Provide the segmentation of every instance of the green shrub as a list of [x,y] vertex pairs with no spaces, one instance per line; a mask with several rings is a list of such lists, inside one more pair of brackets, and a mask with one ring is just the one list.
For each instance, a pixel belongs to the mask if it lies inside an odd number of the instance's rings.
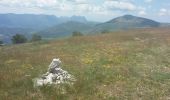
[[0,40],[0,45],[4,44],[2,43],[4,42]]
[[32,41],[38,41],[42,40],[42,37],[40,35],[34,34],[33,34],[31,40]]
[[82,36],[84,35],[80,32],[74,31],[76,32],[73,32],[72,36]]
[[17,34],[13,36],[12,39],[11,39],[14,44],[25,43],[27,42],[27,38],[23,35],[19,34]]
[[100,33],[103,34],[109,33],[109,31],[108,30],[104,30]]

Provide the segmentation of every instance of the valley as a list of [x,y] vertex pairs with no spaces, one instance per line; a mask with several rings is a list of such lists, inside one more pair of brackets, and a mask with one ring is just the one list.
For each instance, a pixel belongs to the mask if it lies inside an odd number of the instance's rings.
[[169,23],[163,23],[159,22],[149,19],[135,16],[131,15],[125,15],[114,18],[108,21],[103,23],[99,22],[88,21],[85,17],[81,16],[63,17],[57,17],[53,15],[43,15],[25,14],[0,14],[0,40],[4,41],[5,45],[11,43],[11,37],[16,34],[22,34],[26,36],[28,38],[30,38],[32,34],[36,34],[42,36],[43,40],[60,39],[70,37],[72,36],[73,32],[80,32],[85,35],[102,33],[107,32],[111,32],[115,31],[131,29],[142,28],[164,27],[169,27]]

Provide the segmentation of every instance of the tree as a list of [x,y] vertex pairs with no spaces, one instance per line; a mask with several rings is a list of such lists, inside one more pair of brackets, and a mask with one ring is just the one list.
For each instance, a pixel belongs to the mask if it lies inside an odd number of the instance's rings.
[[40,35],[34,34],[33,33],[31,41],[38,41],[42,40],[42,37]]
[[72,35],[73,36],[82,36],[84,35],[80,32],[74,31]]
[[27,42],[27,38],[23,35],[19,34],[17,34],[13,36],[12,39],[11,39],[14,44],[26,43]]
[[3,46],[3,41],[0,40],[0,46]]
[[108,30],[104,30],[100,33],[105,34],[110,32]]
[[3,41],[0,40],[0,45],[3,44]]

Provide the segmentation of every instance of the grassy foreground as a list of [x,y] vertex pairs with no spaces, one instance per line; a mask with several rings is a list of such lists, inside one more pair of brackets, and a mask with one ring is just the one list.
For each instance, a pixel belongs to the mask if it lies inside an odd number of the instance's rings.
[[[170,98],[170,29],[166,28],[161,28],[159,29],[144,29],[127,31],[123,31],[105,34],[102,35],[77,37],[61,40],[47,42],[43,42],[30,44],[25,44],[12,46],[0,47],[0,100],[169,100]],[[60,58],[62,62],[63,69],[66,70],[77,78],[76,83],[72,86],[65,85],[61,86],[46,86],[39,88],[34,88],[33,85],[32,79],[37,77],[46,72],[49,65],[52,59],[57,57]]]

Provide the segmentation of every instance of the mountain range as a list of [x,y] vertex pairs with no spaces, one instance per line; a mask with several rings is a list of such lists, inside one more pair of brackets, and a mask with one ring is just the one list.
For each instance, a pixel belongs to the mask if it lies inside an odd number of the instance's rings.
[[88,22],[84,23],[75,21],[69,21],[64,23],[51,27],[52,28],[48,28],[38,32],[36,33],[44,37],[49,38],[55,38],[66,37],[71,36],[74,31],[75,33],[75,31],[84,33],[88,32],[89,29],[93,28],[95,24]]
[[86,34],[96,33],[100,33],[104,31],[114,31],[127,29],[138,28],[160,27],[165,27],[170,25],[169,23],[162,23],[149,19],[135,16],[131,15],[126,15],[115,18],[103,23],[89,21],[83,16],[62,17],[57,17],[53,15],[44,15],[24,14],[0,14],[0,39],[6,42],[7,43],[9,43],[11,37],[17,33],[23,34],[29,37],[32,33],[35,33],[40,35],[44,38],[58,38],[71,36],[71,35],[74,31],[78,31],[83,33]]
[[42,30],[50,28],[57,25],[71,21],[79,22],[84,23],[88,22],[84,16],[80,16],[64,17],[57,17],[53,15],[47,15],[39,14],[41,15],[29,14],[14,14],[10,13],[8,14],[0,14],[0,40],[2,40],[6,43],[9,43],[12,36],[16,34],[17,33],[26,35],[28,38],[33,33],[38,32]]
[[51,27],[55,25],[56,25],[69,21],[73,21],[84,22],[88,21],[84,18],[86,17],[80,16],[64,17],[57,17],[53,15],[45,15],[39,14],[41,15],[27,14],[0,14],[0,27],[5,27],[14,28],[18,27],[16,28],[28,28],[38,30],[40,30],[44,28]]

